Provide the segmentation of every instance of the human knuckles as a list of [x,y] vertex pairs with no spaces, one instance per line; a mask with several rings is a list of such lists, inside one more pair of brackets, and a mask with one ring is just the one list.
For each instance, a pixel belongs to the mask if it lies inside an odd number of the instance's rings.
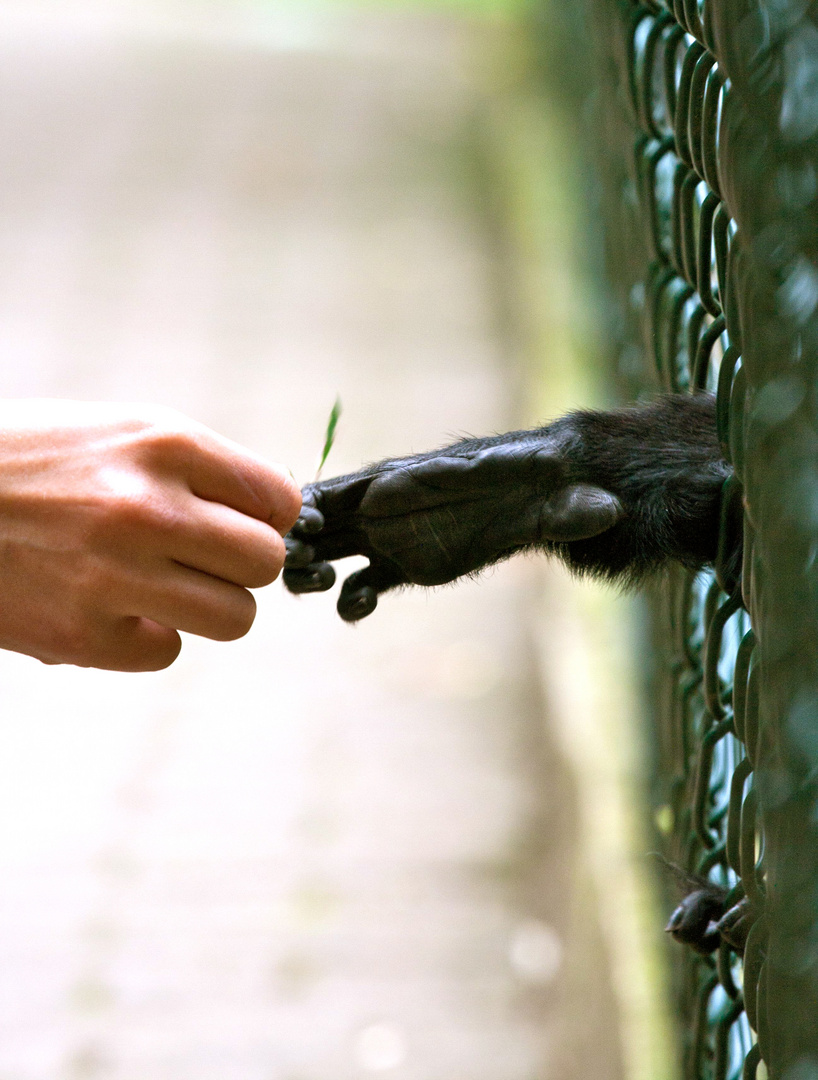
[[185,522],[186,514],[179,498],[164,484],[138,470],[112,467],[100,470],[96,478],[95,491],[83,500],[76,500],[78,506],[84,510],[87,518],[89,538],[107,546],[106,541],[113,541],[118,545],[127,540],[129,548],[144,543],[146,538],[168,537]]
[[122,458],[153,473],[185,471],[189,462],[200,456],[204,429],[183,415],[172,410],[158,409],[136,419],[122,432],[121,445]]

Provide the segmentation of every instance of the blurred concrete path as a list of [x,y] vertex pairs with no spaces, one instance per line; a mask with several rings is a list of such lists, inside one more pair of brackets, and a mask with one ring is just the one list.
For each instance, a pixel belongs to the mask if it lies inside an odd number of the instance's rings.
[[[547,746],[526,631],[528,565],[518,562],[456,589],[384,599],[374,618],[353,630],[336,619],[333,596],[296,601],[275,585],[260,596],[258,623],[246,640],[225,646],[191,639],[170,671],[142,677],[48,667],[0,653],[0,1080],[348,1080],[378,1073],[401,1080],[544,1080],[580,1076],[556,1046],[570,860],[571,802]],[[0,394],[152,400],[176,406],[310,478],[336,392],[346,407],[329,471],[511,424],[492,250],[477,170],[483,30],[451,20],[230,3],[0,2]],[[604,990],[591,985],[582,1024],[611,1034]],[[599,1080],[620,1075],[610,1050],[592,1073]]]

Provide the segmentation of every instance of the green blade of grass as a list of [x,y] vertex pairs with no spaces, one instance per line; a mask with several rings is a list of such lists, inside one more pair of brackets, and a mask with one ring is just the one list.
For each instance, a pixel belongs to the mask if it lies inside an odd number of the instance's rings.
[[315,481],[319,480],[323,468],[334,443],[336,431],[342,408],[340,397],[337,397],[331,411],[328,421],[325,436],[324,446],[316,473]]

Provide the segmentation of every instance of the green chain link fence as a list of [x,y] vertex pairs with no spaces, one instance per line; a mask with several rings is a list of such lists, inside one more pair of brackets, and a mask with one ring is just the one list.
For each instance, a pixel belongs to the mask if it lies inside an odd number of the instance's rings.
[[722,1080],[769,1075],[779,1080],[818,1079],[818,3],[793,0],[585,0],[594,42],[583,77],[598,87],[597,157],[609,273],[616,300],[613,327],[620,373],[633,397],[663,391],[716,393],[721,442],[736,474],[723,489],[721,551],[727,551],[739,528],[745,531],[741,581],[730,580],[723,559],[709,575],[672,574],[654,593],[653,613],[656,660],[657,815],[672,862],[729,890],[728,905],[747,899],[753,923],[742,957],[724,941],[712,956],[676,946],[674,984],[685,1080]]

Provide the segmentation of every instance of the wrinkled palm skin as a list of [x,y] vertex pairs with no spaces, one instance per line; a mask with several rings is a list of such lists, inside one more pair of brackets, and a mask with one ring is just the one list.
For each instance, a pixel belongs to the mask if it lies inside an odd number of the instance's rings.
[[676,395],[648,405],[607,412],[576,412],[540,429],[478,439],[466,439],[437,451],[379,462],[356,473],[305,486],[303,513],[287,538],[286,586],[294,593],[325,591],[335,582],[333,562],[352,555],[366,555],[370,565],[346,579],[337,605],[344,620],[357,621],[374,611],[380,593],[400,585],[438,586],[529,548],[557,554],[575,571],[633,583],[672,559],[694,568],[712,561],[716,552],[721,487],[730,472],[717,443],[714,399],[708,395]]

